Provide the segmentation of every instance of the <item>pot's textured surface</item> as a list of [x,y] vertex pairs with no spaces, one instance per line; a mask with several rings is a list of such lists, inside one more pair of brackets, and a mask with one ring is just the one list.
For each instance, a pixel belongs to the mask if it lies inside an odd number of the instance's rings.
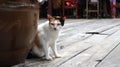
[[1,0],[0,3],[0,67],[5,67],[13,65],[24,62],[26,57],[28,53],[30,48],[32,47],[32,43],[36,34],[37,26],[38,15],[39,11],[38,4],[34,2],[33,4],[30,0],[10,0],[12,1],[6,0]]

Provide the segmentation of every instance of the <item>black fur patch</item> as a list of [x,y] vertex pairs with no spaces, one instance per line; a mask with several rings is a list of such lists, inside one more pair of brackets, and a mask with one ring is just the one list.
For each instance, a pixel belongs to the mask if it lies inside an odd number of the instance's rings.
[[55,16],[54,18],[58,20],[60,20],[62,26],[64,26],[64,21],[62,17]]

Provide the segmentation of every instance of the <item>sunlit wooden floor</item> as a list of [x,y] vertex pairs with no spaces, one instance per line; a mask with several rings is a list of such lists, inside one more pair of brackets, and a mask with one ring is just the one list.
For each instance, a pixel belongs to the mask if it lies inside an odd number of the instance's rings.
[[[51,61],[48,61],[42,60],[39,58],[31,59],[27,59],[25,63],[18,65],[14,66],[17,67],[120,67],[120,19],[85,19],[67,19],[65,25],[61,31],[57,42],[59,52],[62,56],[61,58],[57,58]],[[42,22],[44,21],[39,21]]]

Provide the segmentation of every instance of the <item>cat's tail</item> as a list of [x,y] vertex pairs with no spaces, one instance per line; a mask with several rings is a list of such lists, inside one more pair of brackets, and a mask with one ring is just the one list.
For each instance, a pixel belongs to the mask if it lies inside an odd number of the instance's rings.
[[33,42],[33,46],[31,50],[30,50],[27,58],[29,59],[30,58],[38,58],[44,56],[44,53],[39,39],[38,34],[37,34]]

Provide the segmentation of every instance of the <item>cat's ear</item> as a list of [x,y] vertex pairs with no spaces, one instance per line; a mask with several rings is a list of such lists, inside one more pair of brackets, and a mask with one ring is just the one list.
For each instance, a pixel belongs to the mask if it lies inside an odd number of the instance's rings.
[[62,19],[65,21],[66,20],[66,16],[65,15]]
[[62,17],[60,21],[62,26],[64,26],[64,23],[66,19],[66,16]]
[[49,14],[47,14],[47,18],[50,19],[55,19]]

